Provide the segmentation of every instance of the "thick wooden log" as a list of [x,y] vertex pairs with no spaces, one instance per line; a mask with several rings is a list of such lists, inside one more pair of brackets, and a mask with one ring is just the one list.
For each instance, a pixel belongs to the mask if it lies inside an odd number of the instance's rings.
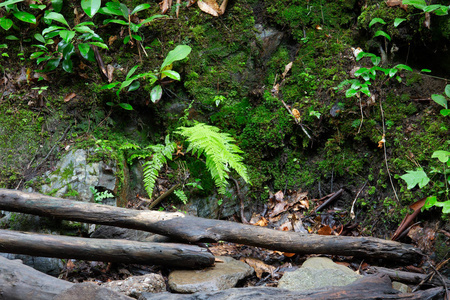
[[[19,300],[30,299],[37,300],[62,299],[57,297],[68,290],[77,286],[77,285],[48,275],[40,272],[28,266],[24,265],[18,260],[9,260],[0,256],[0,300]],[[95,294],[89,295],[92,297],[84,297],[79,292],[78,299],[100,299],[94,297],[97,295],[106,295],[102,299],[132,300],[132,298],[117,293],[102,287],[95,287]]]
[[204,248],[192,245],[177,244],[169,243],[154,243],[123,240],[97,239],[30,233],[17,232],[8,230],[0,230],[0,252],[59,258],[68,258],[99,261],[161,265],[190,268],[202,268],[214,265],[214,256]]
[[239,288],[234,288],[221,291],[211,292],[200,292],[188,295],[184,294],[173,294],[167,293],[155,294],[145,293],[138,299],[143,300],[196,300],[200,299],[217,300],[230,300],[247,299],[270,300],[274,299],[293,300],[301,299],[308,300],[346,300],[351,299],[366,300],[387,299],[392,300],[396,299],[401,300],[410,300],[443,299],[444,295],[444,290],[442,287],[434,288],[414,293],[402,293],[392,288],[391,282],[388,277],[366,276],[349,285],[302,291],[290,291],[285,289],[261,287]]
[[392,241],[369,237],[324,236],[299,234],[294,232],[278,231],[262,227],[217,220],[206,219],[189,216],[179,213],[172,213],[153,211],[140,211],[97,204],[69,200],[37,194],[4,189],[0,189],[0,209],[12,211],[59,218],[90,223],[101,224],[148,231],[168,236],[183,241],[195,243],[204,242],[226,241],[293,253],[310,254],[325,254],[355,256],[386,259],[409,263],[421,257],[420,250],[410,245]]

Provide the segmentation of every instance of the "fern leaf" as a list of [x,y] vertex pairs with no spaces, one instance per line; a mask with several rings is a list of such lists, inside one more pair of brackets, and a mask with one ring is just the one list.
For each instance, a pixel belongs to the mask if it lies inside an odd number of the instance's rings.
[[158,177],[159,171],[166,162],[167,164],[167,159],[172,160],[172,153],[174,152],[176,143],[170,141],[168,135],[165,141],[167,145],[161,145],[161,144],[149,146],[145,148],[153,151],[153,155],[152,160],[145,162],[143,166],[144,186],[147,193],[151,198],[151,194],[152,195],[156,179]]
[[246,168],[243,162],[243,158],[239,153],[243,153],[238,146],[234,144],[235,140],[229,134],[220,132],[219,128],[202,123],[198,123],[192,127],[179,127],[176,132],[187,138],[189,145],[186,151],[191,151],[199,157],[200,155],[204,154],[206,158],[206,165],[217,187],[220,194],[224,194],[227,183],[229,169],[228,166],[232,168],[247,182],[249,182]]

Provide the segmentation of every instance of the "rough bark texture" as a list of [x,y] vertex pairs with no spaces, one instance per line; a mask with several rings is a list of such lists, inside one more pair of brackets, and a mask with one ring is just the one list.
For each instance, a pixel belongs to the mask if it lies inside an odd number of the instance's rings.
[[[28,266],[24,265],[18,260],[9,260],[0,256],[0,300],[22,300],[26,299],[41,300],[58,299],[90,299],[94,300],[107,299],[131,300],[132,298],[119,294],[108,289],[97,286],[92,286],[87,293],[81,289],[77,288],[78,284],[74,284],[42,273]],[[63,295],[69,290],[73,290],[78,289],[78,298],[59,297],[59,295]],[[101,295],[109,297],[97,297]],[[82,284],[84,288],[86,284]]]
[[87,260],[158,265],[164,265],[189,268],[202,268],[214,265],[214,256],[205,249],[197,246],[178,244],[140,242],[124,240],[97,239],[28,233],[24,233],[7,230],[0,230],[0,252],[22,254],[37,256],[80,259]]
[[410,245],[369,237],[322,236],[316,235],[304,235],[293,232],[278,231],[261,227],[241,224],[224,221],[199,218],[185,215],[181,213],[171,213],[152,211],[140,211],[90,203],[86,203],[41,195],[36,193],[29,193],[12,190],[0,189],[0,209],[19,212],[98,224],[103,224],[148,231],[172,237],[179,240],[195,243],[217,241],[221,240],[293,253],[314,254],[327,254],[344,255],[388,259],[409,263],[418,259],[421,255],[420,250]]
[[343,300],[354,299],[363,300],[398,299],[419,300],[443,299],[443,288],[440,287],[414,293],[399,294],[399,291],[393,289],[389,277],[367,276],[351,284],[346,286],[304,291],[291,291],[283,289],[273,288],[254,287],[248,288],[236,288],[215,292],[209,292],[195,293],[190,295],[165,293],[159,294],[154,294],[144,293],[138,300],[238,300],[270,300],[274,299],[293,300],[303,299],[312,300],[320,300],[339,299]]
[[[414,284],[418,284],[429,277],[427,274],[416,273],[410,272],[401,271],[380,267],[371,267],[368,271],[369,273],[380,274],[385,274],[389,276],[392,280],[404,282]],[[450,280],[444,277],[442,279],[438,276],[434,276],[425,281],[426,284],[437,286],[445,286],[450,287]]]

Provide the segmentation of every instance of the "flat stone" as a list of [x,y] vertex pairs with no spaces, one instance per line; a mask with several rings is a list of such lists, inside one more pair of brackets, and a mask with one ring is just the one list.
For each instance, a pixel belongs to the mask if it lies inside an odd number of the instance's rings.
[[344,286],[352,283],[363,276],[357,274],[345,266],[339,265],[326,258],[317,257],[309,259],[303,264],[301,268],[291,272],[286,272],[280,280],[277,287],[295,291],[301,291],[332,286]]
[[53,300],[78,300],[82,299],[97,300],[111,299],[120,300],[133,300],[133,298],[120,294],[111,290],[107,288],[101,287],[93,283],[84,282],[86,283],[79,283],[75,284],[71,287],[54,297]]
[[124,294],[131,297],[136,298],[140,297],[141,293],[158,293],[166,291],[166,286],[164,278],[159,274],[152,273],[140,276],[132,276],[124,280],[119,280],[103,283],[101,285],[102,287],[106,287],[118,293]]
[[221,263],[217,263],[214,267],[207,268],[203,270],[177,270],[172,272],[169,276],[168,283],[171,290],[181,293],[190,293],[206,291],[211,292],[231,288],[235,286],[238,281],[250,275],[254,272],[254,269],[245,263],[234,259],[230,257],[223,257],[216,257],[225,262]]

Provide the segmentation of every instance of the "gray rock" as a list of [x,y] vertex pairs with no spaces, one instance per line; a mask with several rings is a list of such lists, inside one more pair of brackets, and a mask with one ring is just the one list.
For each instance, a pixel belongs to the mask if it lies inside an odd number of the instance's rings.
[[286,272],[280,280],[278,284],[278,288],[283,288],[294,291],[301,291],[332,286],[344,286],[352,283],[362,277],[346,267],[335,263],[330,259],[321,257],[309,258],[300,268],[292,272]]
[[41,257],[37,257],[26,255],[6,253],[0,253],[0,255],[8,259],[13,260],[17,259],[21,260],[24,264],[33,268],[41,272],[54,276],[60,275],[62,268],[63,270],[64,265],[61,260],[57,258]]
[[207,268],[203,270],[177,270],[172,272],[169,276],[168,283],[171,290],[182,293],[191,293],[203,291],[207,291],[209,292],[227,289],[235,286],[238,281],[250,275],[254,272],[253,268],[242,262],[229,257],[222,257],[217,257],[225,263],[218,263],[213,267]]
[[164,278],[159,274],[155,274],[153,273],[140,276],[132,276],[124,280],[120,280],[103,283],[101,285],[102,287],[106,287],[118,293],[124,294],[131,297],[138,298],[143,292],[150,293],[158,293],[166,291],[166,286]]
[[392,287],[396,290],[400,291],[402,293],[411,293],[412,290],[408,285],[395,281],[392,282]]
[[57,197],[68,198],[85,202],[90,202],[94,198],[90,187],[96,187],[99,189],[114,191],[116,187],[116,178],[114,174],[116,170],[115,165],[109,166],[102,162],[88,162],[88,151],[81,149],[69,151],[57,164],[55,171],[46,173],[43,180],[50,181],[50,183],[42,185],[40,192],[44,194],[49,194]]
[[262,45],[262,59],[265,65],[268,61],[272,55],[276,50],[281,42],[284,35],[284,33],[276,30],[272,28],[264,28],[262,24],[255,24],[255,28],[257,31],[256,37],[261,41]]
[[54,297],[53,300],[79,300],[81,299],[98,300],[112,299],[117,300],[132,300],[133,298],[117,293],[112,290],[107,288],[101,287],[93,283],[84,282],[86,283],[79,283],[75,284],[71,287]]

